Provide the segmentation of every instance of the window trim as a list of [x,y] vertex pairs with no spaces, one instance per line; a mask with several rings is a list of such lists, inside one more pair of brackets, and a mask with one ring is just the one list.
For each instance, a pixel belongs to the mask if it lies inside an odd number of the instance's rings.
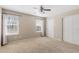
[[[19,16],[8,14],[3,14],[3,22],[4,20],[3,26],[4,24],[4,29],[5,35],[18,35],[19,33]],[[11,16],[15,18],[17,17],[17,21],[15,22],[18,24],[14,24],[10,23],[12,24],[7,24],[7,22],[5,18],[9,17],[7,16],[11,17]],[[14,33],[8,33],[7,25],[16,25],[17,29]]]

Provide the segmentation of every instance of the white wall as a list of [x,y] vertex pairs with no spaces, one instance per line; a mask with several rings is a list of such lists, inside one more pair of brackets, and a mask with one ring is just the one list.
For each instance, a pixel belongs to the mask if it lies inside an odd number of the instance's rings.
[[52,17],[48,17],[50,18],[47,18],[47,23],[46,21],[47,28],[46,26],[47,31],[46,32],[48,37],[53,38],[54,38],[54,21]]

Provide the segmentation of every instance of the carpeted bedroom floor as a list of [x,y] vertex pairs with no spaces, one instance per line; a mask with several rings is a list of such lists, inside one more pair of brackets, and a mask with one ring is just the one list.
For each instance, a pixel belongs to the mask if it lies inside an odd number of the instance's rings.
[[34,38],[26,39],[18,40],[10,42],[6,45],[2,47],[0,47],[0,52],[3,52],[8,53],[6,52],[10,53],[8,52],[15,53],[76,53],[77,52],[78,54],[79,50],[79,46],[65,42],[56,40],[57,39],[53,39],[46,37],[40,37],[38,38]]

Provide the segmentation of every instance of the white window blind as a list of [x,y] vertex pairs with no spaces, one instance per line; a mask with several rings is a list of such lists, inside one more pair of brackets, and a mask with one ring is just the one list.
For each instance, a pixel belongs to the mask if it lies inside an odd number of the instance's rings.
[[3,15],[4,27],[4,28],[6,35],[14,35],[19,34],[19,16],[12,15],[4,14]]

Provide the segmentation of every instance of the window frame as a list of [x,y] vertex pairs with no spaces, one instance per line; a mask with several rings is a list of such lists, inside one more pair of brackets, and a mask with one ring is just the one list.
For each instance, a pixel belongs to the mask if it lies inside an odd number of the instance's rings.
[[[19,16],[8,14],[3,14],[3,24],[5,35],[18,35],[19,33]],[[7,26],[12,26],[14,25],[18,28],[15,29],[17,30],[13,32],[12,31],[8,32]],[[17,24],[13,24],[13,20],[15,19],[8,19],[8,17],[12,17],[15,18],[16,22],[16,23]],[[10,22],[11,20],[11,24]],[[16,21],[16,19],[17,19],[17,20]],[[14,20],[14,22],[15,22],[15,21]],[[8,22],[9,22],[9,23],[8,24]]]

